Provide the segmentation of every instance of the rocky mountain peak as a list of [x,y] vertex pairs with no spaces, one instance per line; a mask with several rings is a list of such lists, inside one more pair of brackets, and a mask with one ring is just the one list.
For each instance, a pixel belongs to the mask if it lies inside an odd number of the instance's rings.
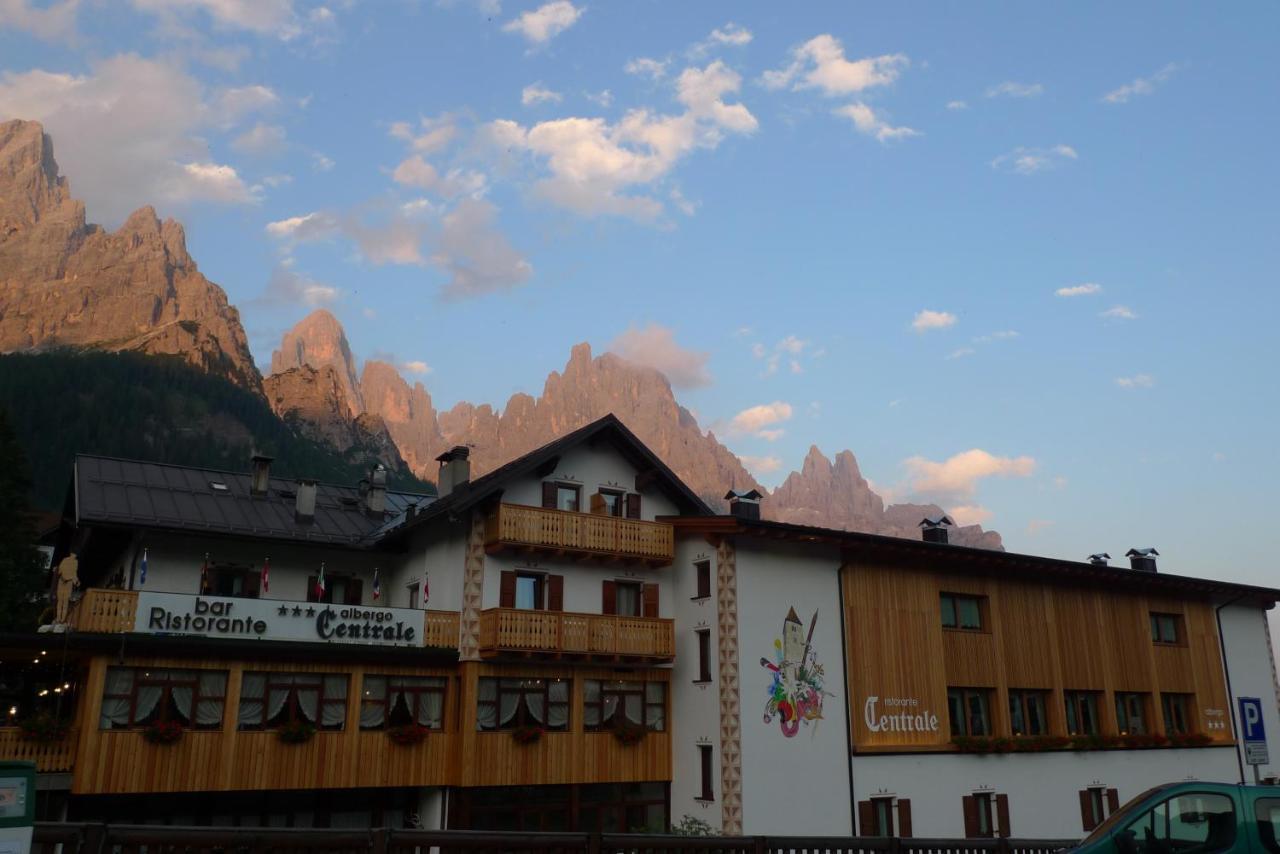
[[300,321],[284,335],[280,348],[272,353],[271,373],[276,374],[305,365],[317,368],[332,365],[342,385],[349,415],[353,417],[365,410],[355,369],[355,360],[341,324],[333,314],[323,309],[317,309]]
[[54,158],[52,141],[39,122],[18,120],[0,122],[0,238],[14,230],[34,225],[48,211],[56,210],[69,200],[69,189],[66,179],[59,177],[57,164]]

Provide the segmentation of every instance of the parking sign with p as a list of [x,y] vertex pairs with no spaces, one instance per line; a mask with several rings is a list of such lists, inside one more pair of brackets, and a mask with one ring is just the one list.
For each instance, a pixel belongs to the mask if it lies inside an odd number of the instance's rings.
[[1244,745],[1246,763],[1252,765],[1269,764],[1269,759],[1262,712],[1262,701],[1258,698],[1238,697],[1242,740]]

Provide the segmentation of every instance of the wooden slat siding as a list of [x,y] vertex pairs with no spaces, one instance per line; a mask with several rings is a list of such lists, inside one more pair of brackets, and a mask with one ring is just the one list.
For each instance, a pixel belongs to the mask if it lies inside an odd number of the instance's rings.
[[[852,738],[856,751],[936,749],[950,744],[946,687],[990,687],[994,735],[1009,735],[1008,696],[1009,689],[1047,690],[1046,715],[1050,734],[1065,735],[1064,691],[1101,691],[1098,706],[1101,732],[1115,734],[1114,692],[1129,690],[1148,694],[1149,730],[1162,733],[1161,692],[1193,694],[1192,715],[1196,729],[1223,745],[1231,742],[1230,728],[1209,730],[1204,709],[1228,710],[1212,604],[1205,601],[1065,586],[1031,576],[1024,580],[957,576],[909,565],[848,562],[844,568],[849,694],[853,701]],[[862,705],[870,694],[881,698],[879,715],[908,710],[885,708],[884,698],[913,698],[938,717],[938,733],[870,731],[865,722]],[[949,631],[941,628],[938,602],[941,591],[987,596],[984,632]],[[1182,614],[1183,635],[1178,646],[1157,646],[1150,641],[1149,612]]]
[[[87,724],[82,726],[72,791],[77,794],[366,787],[450,785],[452,743],[457,739],[458,717],[454,683],[446,696],[444,731],[430,733],[419,746],[394,745],[384,732],[359,730],[360,691],[363,674],[453,676],[451,668],[369,665],[342,666],[205,660],[196,669],[230,670],[223,724],[221,731],[187,731],[179,742],[169,745],[152,745],[136,730],[103,731],[97,727],[105,670],[115,660],[99,656],[90,663],[83,700]],[[240,675],[245,670],[281,672],[336,672],[348,674],[347,725],[341,732],[319,731],[310,742],[300,745],[282,744],[274,732],[242,732],[237,730]],[[140,658],[127,660],[130,666],[193,668],[190,659]]]
[[35,762],[39,773],[44,773],[68,771],[73,768],[79,734],[78,729],[72,728],[63,739],[52,742],[29,741],[23,738],[20,727],[0,727],[0,761],[28,761]]
[[565,652],[646,657],[668,659],[674,657],[674,624],[672,619],[590,614],[506,608],[484,609],[481,614],[479,647],[483,653],[491,655],[500,652]]
[[616,517],[507,504],[502,504],[486,522],[486,546],[506,544],[537,546],[606,555],[615,555],[665,561],[672,561],[674,553],[674,531],[670,524]]

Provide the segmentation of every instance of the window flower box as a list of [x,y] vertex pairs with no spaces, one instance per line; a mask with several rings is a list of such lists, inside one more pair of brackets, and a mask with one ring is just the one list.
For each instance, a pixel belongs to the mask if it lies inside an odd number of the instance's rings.
[[615,739],[620,743],[626,746],[631,746],[637,744],[643,740],[647,733],[647,726],[623,719],[614,724],[612,729]]
[[533,744],[540,740],[544,732],[543,727],[531,726],[521,726],[512,730],[512,738],[517,744],[524,745]]
[[386,732],[389,739],[397,745],[410,746],[419,744],[426,739],[430,731],[428,727],[415,724],[410,724],[388,728]]
[[52,743],[62,741],[67,735],[69,728],[68,724],[47,713],[37,713],[25,719],[19,724],[22,740],[40,743]]
[[183,738],[184,730],[182,725],[173,721],[159,721],[145,727],[142,732],[145,739],[152,744],[163,745],[175,743]]
[[287,744],[300,744],[308,742],[315,735],[316,729],[312,724],[303,722],[285,724],[277,730],[277,736],[280,741]]

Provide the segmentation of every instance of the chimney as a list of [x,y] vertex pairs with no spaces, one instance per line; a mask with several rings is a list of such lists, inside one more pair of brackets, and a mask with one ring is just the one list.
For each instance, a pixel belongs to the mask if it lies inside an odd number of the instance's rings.
[[365,498],[365,506],[368,513],[374,516],[382,516],[386,508],[386,486],[387,472],[384,466],[380,463],[374,466],[370,475],[370,485]]
[[1159,554],[1155,548],[1148,548],[1138,549],[1134,548],[1129,550],[1125,556],[1130,558],[1132,570],[1153,573],[1157,572],[1156,558]]
[[945,544],[949,543],[948,526],[956,524],[947,515],[925,517],[918,525],[922,530],[922,539],[926,542]]
[[308,523],[314,520],[315,513],[317,488],[316,481],[307,479],[299,480],[296,492],[295,515],[296,521],[303,523]]
[[749,520],[760,520],[760,501],[763,496],[757,490],[753,489],[745,493],[734,490],[730,490],[724,497],[729,503],[729,511],[730,515]]
[[1108,562],[1112,557],[1107,553],[1103,552],[1101,553],[1091,554],[1088,559],[1090,564],[1097,566],[1108,566]]
[[470,475],[469,448],[459,444],[436,458],[440,465],[437,486],[438,494],[442,498],[448,495],[457,488],[468,483]]
[[252,469],[251,482],[251,496],[266,496],[269,489],[269,481],[270,467],[274,457],[259,454],[254,454],[251,458]]

